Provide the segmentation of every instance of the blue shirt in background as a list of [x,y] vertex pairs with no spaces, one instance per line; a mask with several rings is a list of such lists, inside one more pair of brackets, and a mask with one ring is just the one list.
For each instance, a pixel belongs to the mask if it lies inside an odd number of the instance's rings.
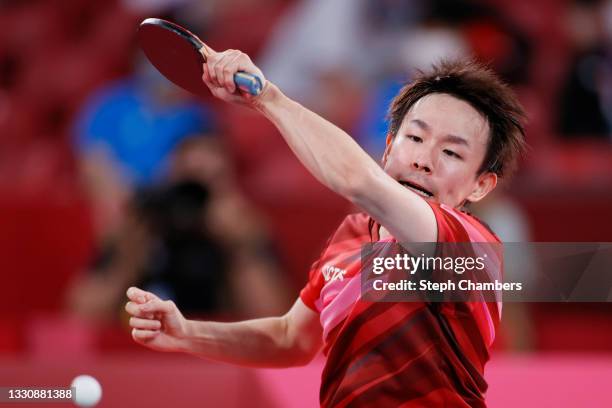
[[113,83],[93,95],[77,117],[75,126],[76,146],[78,152],[86,153],[99,148],[104,148],[118,165],[126,180],[136,186],[143,186],[152,184],[164,173],[168,156],[180,141],[190,136],[203,133],[209,133],[214,129],[212,112],[202,104],[187,100],[173,103],[162,104],[152,100],[134,78]]

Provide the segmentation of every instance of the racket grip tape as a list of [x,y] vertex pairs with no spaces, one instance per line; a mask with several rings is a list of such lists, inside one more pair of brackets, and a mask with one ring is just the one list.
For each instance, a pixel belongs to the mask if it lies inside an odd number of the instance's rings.
[[263,87],[261,81],[257,76],[247,73],[242,72],[238,72],[234,74],[234,81],[237,87],[243,91],[255,96],[259,95],[261,92]]

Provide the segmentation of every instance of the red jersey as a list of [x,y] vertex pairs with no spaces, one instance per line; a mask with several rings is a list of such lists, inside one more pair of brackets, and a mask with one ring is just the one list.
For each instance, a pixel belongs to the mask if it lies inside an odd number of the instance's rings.
[[[462,303],[388,302],[367,302],[361,299],[361,249],[363,244],[393,240],[380,240],[378,233],[379,225],[365,213],[348,215],[331,237],[321,256],[312,266],[308,282],[300,294],[302,301],[319,314],[323,329],[324,351],[327,358],[321,381],[320,402],[322,407],[485,407],[484,396],[487,386],[484,376],[484,369],[501,315],[501,304],[480,302]],[[475,217],[442,204],[430,203],[435,215],[438,231],[438,242],[480,242],[499,243],[499,239]]]

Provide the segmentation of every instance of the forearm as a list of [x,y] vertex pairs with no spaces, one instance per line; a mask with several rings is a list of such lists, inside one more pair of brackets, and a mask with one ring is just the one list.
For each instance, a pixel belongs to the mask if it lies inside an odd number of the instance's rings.
[[188,336],[183,342],[182,351],[204,358],[245,366],[260,367],[288,367],[304,363],[304,354],[288,341],[287,324],[284,317],[272,317],[231,323],[188,320]]
[[354,201],[354,195],[374,176],[382,172],[381,168],[348,134],[333,124],[284,95],[276,86],[270,83],[268,93],[256,107],[261,112],[276,126],[287,143],[298,158],[314,177],[331,189],[349,199]]

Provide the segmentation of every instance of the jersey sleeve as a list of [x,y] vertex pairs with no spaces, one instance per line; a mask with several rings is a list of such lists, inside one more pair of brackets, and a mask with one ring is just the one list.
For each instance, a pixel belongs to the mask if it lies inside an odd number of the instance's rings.
[[316,312],[321,313],[321,305],[317,305],[317,300],[320,300],[321,291],[326,282],[322,270],[327,258],[333,254],[341,253],[347,250],[353,246],[370,240],[369,217],[362,213],[355,213],[347,216],[340,225],[330,237],[319,257],[312,265],[309,272],[309,280],[300,292],[300,297],[304,304]]
[[437,243],[452,242],[480,242],[499,243],[500,241],[496,234],[485,223],[474,216],[446,205],[432,202],[428,202],[434,213],[436,220],[438,236]]
[[441,204],[427,201],[432,209],[436,218],[437,232],[437,242],[441,243],[446,242],[469,242],[470,240],[465,228],[459,220],[459,216],[457,211]]
[[321,275],[319,265],[321,260],[320,258],[314,262],[310,269],[309,275],[309,279],[305,286],[301,289],[299,296],[303,303],[315,312],[319,313],[320,311],[315,304],[316,301],[319,297],[323,284],[323,279]]
[[320,293],[325,283],[321,267],[325,256],[338,234],[345,222],[343,222],[333,234],[328,239],[318,259],[310,266],[308,282],[301,290],[299,295],[304,304],[314,311],[320,314],[320,310],[316,305],[316,300],[320,298]]

